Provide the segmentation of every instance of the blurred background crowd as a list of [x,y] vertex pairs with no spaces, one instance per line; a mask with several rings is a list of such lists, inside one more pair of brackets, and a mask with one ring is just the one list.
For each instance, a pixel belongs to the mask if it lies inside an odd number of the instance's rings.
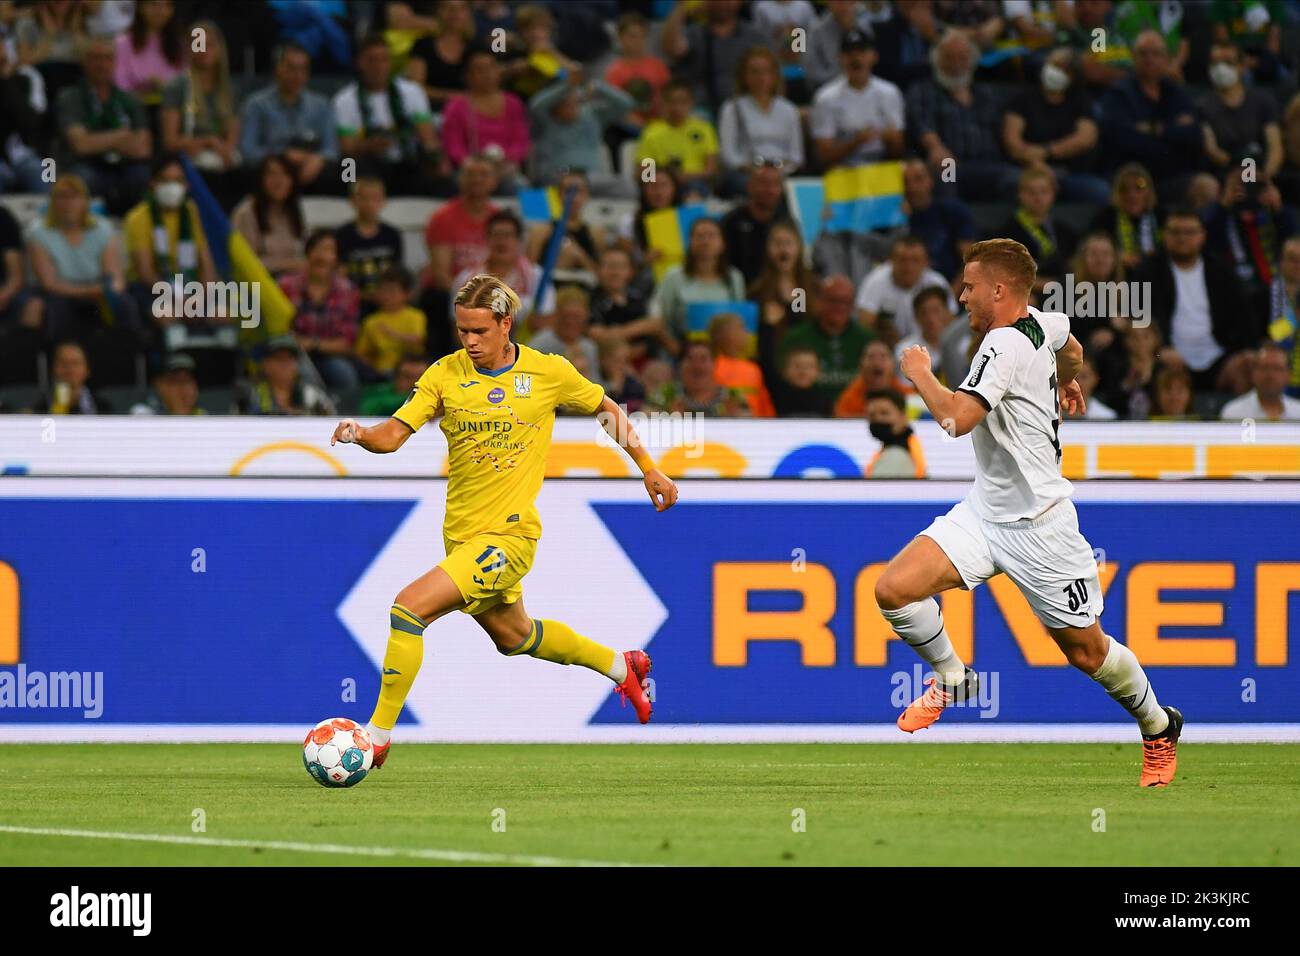
[[[1136,291],[1123,310],[1065,305],[1088,359],[1081,379],[1094,420],[1300,419],[1297,298],[1300,294],[1300,94],[1300,4],[1293,0],[624,0],[474,0],[2,0],[0,33],[0,410],[54,413],[389,415],[429,363],[457,348],[450,299],[468,276],[485,271],[506,280],[524,300],[518,340],[563,355],[628,408],[756,417],[865,417],[882,445],[918,455],[908,423],[924,412],[896,368],[901,348],[920,342],[950,386],[964,378],[974,346],[959,301],[963,250],[974,240],[1007,235],[1025,243],[1039,263],[1038,294],[1116,282]],[[288,327],[249,338],[237,320],[172,306],[155,283],[229,279],[224,247],[196,206],[196,176],[292,305]],[[901,213],[887,227],[843,230],[801,221],[790,184],[841,168],[901,162]]]

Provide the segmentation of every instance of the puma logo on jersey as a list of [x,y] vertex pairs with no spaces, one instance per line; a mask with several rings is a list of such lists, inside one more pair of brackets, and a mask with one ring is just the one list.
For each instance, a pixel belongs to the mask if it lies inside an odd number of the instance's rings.
[[972,387],[978,385],[981,379],[987,365],[992,358],[996,357],[998,353],[990,346],[987,353],[983,354],[980,364],[976,367],[967,384]]

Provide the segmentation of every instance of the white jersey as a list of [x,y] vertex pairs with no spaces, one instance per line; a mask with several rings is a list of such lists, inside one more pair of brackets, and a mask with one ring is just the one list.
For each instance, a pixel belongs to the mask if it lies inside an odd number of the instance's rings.
[[959,390],[977,398],[989,412],[972,433],[977,469],[976,481],[969,499],[979,517],[998,524],[1036,517],[1072,493],[1072,486],[1059,471],[1061,454],[1058,436],[1060,416],[1055,353],[1066,344],[1070,331],[1067,315],[1029,308],[1027,317],[987,333]]

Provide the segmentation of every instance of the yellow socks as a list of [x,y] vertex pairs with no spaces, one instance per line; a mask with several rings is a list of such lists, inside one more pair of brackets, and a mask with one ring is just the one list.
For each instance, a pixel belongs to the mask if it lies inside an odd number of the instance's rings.
[[390,613],[390,635],[384,660],[379,699],[370,721],[372,726],[388,730],[393,728],[421,665],[423,654],[423,631],[429,624],[399,604],[393,604]]
[[510,656],[525,654],[541,659],[565,665],[576,664],[589,668],[605,676],[610,676],[617,655],[615,651],[579,634],[561,621],[534,619],[532,634],[518,648],[509,652]]

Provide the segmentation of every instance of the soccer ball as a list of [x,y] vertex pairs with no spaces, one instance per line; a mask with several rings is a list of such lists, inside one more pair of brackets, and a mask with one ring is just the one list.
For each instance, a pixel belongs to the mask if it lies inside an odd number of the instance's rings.
[[366,777],[372,767],[374,750],[370,736],[364,728],[348,718],[332,718],[317,724],[308,734],[304,742],[303,762],[308,772],[322,786],[334,788],[355,786]]

